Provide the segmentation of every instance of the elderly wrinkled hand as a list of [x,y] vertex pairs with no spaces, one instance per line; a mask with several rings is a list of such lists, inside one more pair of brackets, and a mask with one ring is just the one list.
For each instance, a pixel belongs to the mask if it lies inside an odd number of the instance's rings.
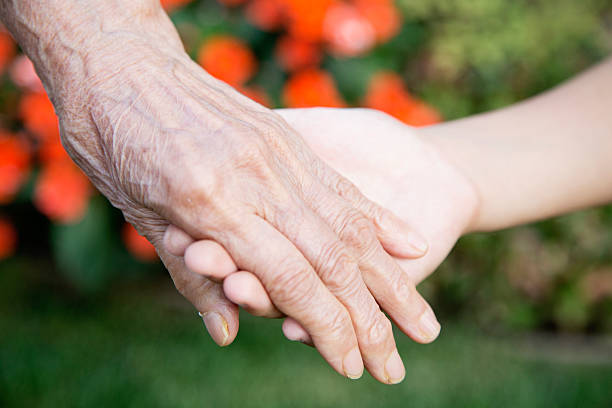
[[[472,224],[478,205],[478,199],[472,183],[442,155],[427,137],[423,137],[418,129],[411,128],[382,113],[363,109],[298,109],[277,111],[292,127],[299,131],[313,151],[333,167],[356,183],[364,193],[419,229],[431,243],[428,253],[421,258],[411,260],[396,258],[404,273],[415,283],[420,282],[442,262],[460,235],[474,228]],[[224,248],[212,240],[195,241],[184,232],[171,225],[166,232],[165,242],[177,256],[185,256],[187,266],[195,272],[223,282],[227,297],[254,315],[274,318],[282,316],[268,296],[265,289],[252,273],[239,269]],[[283,331],[288,338],[311,344],[310,334],[294,320],[288,317],[283,325]],[[393,303],[378,299],[385,310],[395,307]],[[408,328],[398,321],[399,327],[410,335]],[[435,126],[428,131],[435,134]]]
[[356,188],[314,155],[298,134],[278,115],[253,102],[209,75],[188,58],[172,25],[156,0],[138,0],[126,4],[117,0],[45,1],[46,7],[34,7],[34,1],[4,1],[0,9],[4,21],[34,63],[55,106],[65,148],[95,185],[156,248],[169,270],[179,291],[198,308],[220,344],[228,344],[237,327],[237,308],[225,298],[219,286],[185,268],[183,260],[167,251],[162,244],[164,231],[170,222],[197,239],[210,239],[222,245],[240,267],[255,274],[278,309],[305,327],[319,351],[337,372],[352,378],[361,376],[364,363],[379,380],[393,383],[402,379],[404,370],[396,348],[389,319],[381,311],[376,300],[387,305],[392,318],[404,325],[415,339],[425,342],[435,338],[439,326],[432,311],[386,251],[407,258],[423,256],[427,244],[401,220],[365,198]]

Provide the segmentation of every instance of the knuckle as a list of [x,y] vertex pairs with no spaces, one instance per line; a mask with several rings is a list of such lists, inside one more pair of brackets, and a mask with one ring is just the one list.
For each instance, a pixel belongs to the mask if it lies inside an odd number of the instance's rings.
[[170,175],[167,183],[169,186],[169,195],[172,199],[172,205],[177,205],[182,208],[199,207],[208,204],[221,188],[220,183],[220,178],[215,176],[215,172],[198,162],[187,159],[182,161],[183,165],[177,166],[167,172]]
[[390,322],[388,318],[380,311],[378,311],[375,316],[375,317],[368,327],[367,334],[362,341],[365,347],[374,348],[379,348],[384,345],[388,341],[389,336],[392,332],[392,327]]
[[292,304],[301,308],[307,308],[311,303],[315,295],[317,282],[311,272],[300,263],[292,260],[287,260],[282,263],[281,269],[269,279],[266,286],[272,299],[280,305],[285,304]]
[[370,220],[365,217],[362,213],[356,210],[348,210],[345,215],[341,217],[338,223],[339,234],[344,242],[350,247],[356,251],[360,260],[369,259],[373,257],[375,252],[378,248],[378,239],[374,230],[374,227]]
[[392,295],[395,300],[395,304],[405,305],[404,309],[411,317],[419,317],[425,310],[425,304],[422,300],[416,289],[416,287],[405,275],[400,273],[393,281],[392,286],[393,291]]
[[261,180],[268,180],[272,174],[269,156],[266,146],[256,137],[251,138],[239,138],[240,142],[236,143],[232,150],[231,157],[231,168],[238,171],[245,171],[250,177],[254,176]]
[[257,137],[250,137],[241,136],[234,138],[236,139],[232,148],[232,158],[237,161],[241,165],[245,165],[260,164],[265,161],[264,147]]
[[351,329],[350,321],[350,317],[346,309],[339,307],[332,311],[327,313],[326,314],[326,319],[323,323],[323,328],[325,331],[325,336],[326,340],[334,342],[339,341],[345,341],[347,336]]
[[357,272],[358,268],[357,263],[353,261],[345,247],[339,240],[325,245],[318,258],[316,265],[317,272],[326,285],[334,292],[346,287],[356,280],[358,274]]
[[338,176],[334,183],[334,189],[340,196],[364,212],[368,217],[381,216],[380,212],[381,208],[366,197],[361,192],[352,182],[342,176]]
[[261,215],[273,225],[278,226],[283,226],[285,230],[283,231],[287,239],[292,242],[296,242],[300,233],[305,226],[305,221],[310,210],[305,206],[295,200],[291,195],[291,190],[280,189],[269,193],[270,201],[267,200],[262,203]]
[[225,129],[223,133],[228,136],[223,139],[223,146],[220,147],[220,156],[212,159],[216,161],[222,161],[219,170],[225,173],[230,169],[235,172],[245,172],[251,177],[255,176],[261,179],[266,179],[271,175],[270,162],[270,151],[269,144],[258,134],[257,130],[248,126],[239,126],[233,125],[230,129]]
[[339,235],[347,240],[352,244],[354,239],[358,239],[361,234],[367,231],[370,227],[369,221],[358,211],[354,209],[349,209],[342,212],[337,218],[334,223]]
[[392,223],[396,221],[394,214],[390,211],[368,200],[366,206],[366,213],[375,227],[381,228],[386,225],[393,225]]
[[395,295],[399,301],[404,302],[411,303],[411,299],[413,299],[416,293],[416,288],[404,275],[400,273],[394,280],[393,284],[393,288]]
[[352,202],[357,198],[361,196],[361,194],[355,185],[347,179],[343,177],[339,176],[335,181],[334,186],[335,191],[342,197]]

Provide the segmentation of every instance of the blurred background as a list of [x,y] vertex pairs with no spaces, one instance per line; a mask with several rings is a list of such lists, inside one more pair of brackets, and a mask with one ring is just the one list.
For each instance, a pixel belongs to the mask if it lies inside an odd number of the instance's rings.
[[[22,55],[8,33],[1,31],[0,44],[0,407],[68,407],[103,406],[131,407],[182,406],[254,407],[463,406],[595,407],[612,406],[612,208],[597,209],[499,233],[464,237],[444,265],[419,288],[433,304],[444,327],[440,339],[430,346],[417,345],[398,332],[398,345],[407,367],[406,381],[396,386],[379,385],[368,376],[354,383],[333,373],[313,349],[282,339],[279,322],[243,316],[237,342],[223,350],[213,345],[194,309],[177,293],[149,243],[135,232],[72,164],[60,145],[56,117],[29,60]],[[385,111],[411,125],[423,126],[501,107],[551,88],[606,57],[612,49],[612,0],[163,0],[191,56],[212,74],[268,107],[365,106]]]

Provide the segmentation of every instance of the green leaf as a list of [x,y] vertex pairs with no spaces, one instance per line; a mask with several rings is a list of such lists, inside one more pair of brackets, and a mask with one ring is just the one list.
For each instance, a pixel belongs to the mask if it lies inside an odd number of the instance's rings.
[[53,250],[58,266],[67,279],[78,289],[85,292],[92,292],[100,289],[106,285],[116,272],[116,266],[114,260],[118,249],[117,234],[112,227],[111,211],[105,199],[97,195],[90,202],[86,215],[80,222],[69,225],[53,225],[51,233]]

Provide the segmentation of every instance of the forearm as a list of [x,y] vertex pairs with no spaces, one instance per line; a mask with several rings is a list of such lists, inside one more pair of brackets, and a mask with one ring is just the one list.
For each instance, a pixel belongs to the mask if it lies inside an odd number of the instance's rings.
[[[113,54],[114,49],[127,46],[126,41],[137,35],[144,35],[155,38],[160,47],[167,46],[181,52],[182,48],[177,33],[157,0],[0,0],[0,19],[12,34],[25,52],[32,60],[51,98],[56,102],[63,93],[71,92],[71,87],[86,80],[88,75],[97,70],[96,64],[101,64],[104,59],[99,57]],[[107,70],[117,69],[118,63],[108,65]]]
[[470,231],[494,230],[537,220],[612,201],[612,60],[608,60],[565,84],[542,95],[505,109],[424,129],[423,136],[431,142],[473,182],[479,196],[479,207]]

